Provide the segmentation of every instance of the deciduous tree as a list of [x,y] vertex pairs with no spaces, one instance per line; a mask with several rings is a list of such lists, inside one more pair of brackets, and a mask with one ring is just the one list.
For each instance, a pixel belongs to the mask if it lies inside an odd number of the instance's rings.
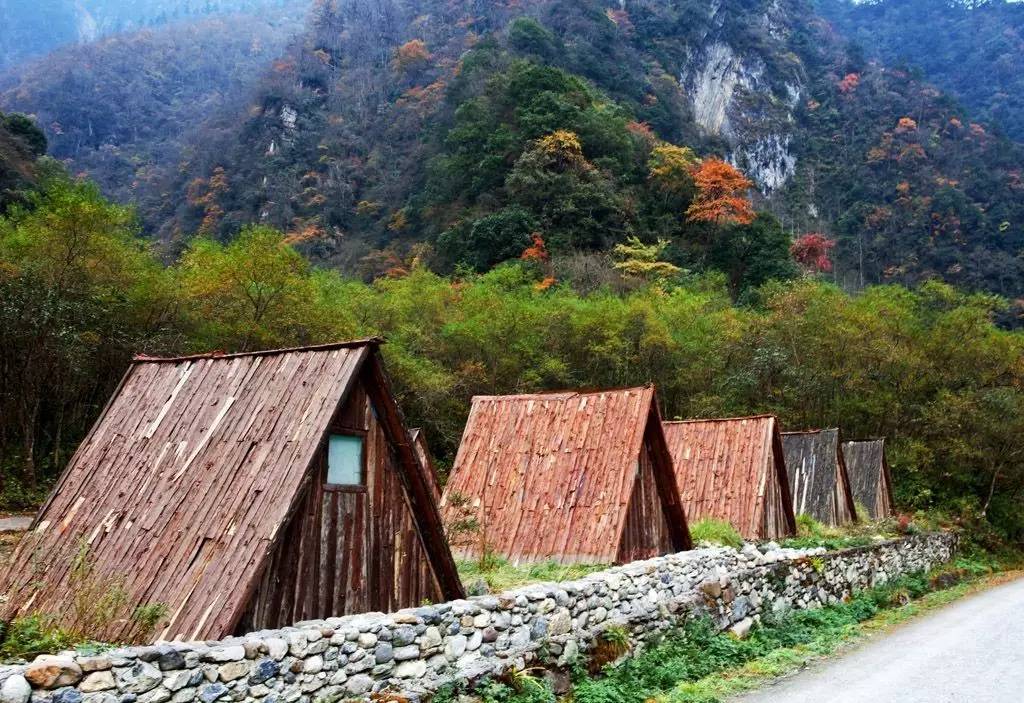
[[717,225],[740,224],[748,224],[753,221],[755,214],[747,194],[753,186],[752,182],[737,169],[724,161],[716,158],[707,158],[692,170],[693,180],[697,190],[696,198],[687,210],[687,219],[692,222],[704,222]]

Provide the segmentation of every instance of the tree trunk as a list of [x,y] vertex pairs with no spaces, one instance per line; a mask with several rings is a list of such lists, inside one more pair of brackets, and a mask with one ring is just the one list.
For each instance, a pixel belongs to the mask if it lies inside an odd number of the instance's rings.
[[988,490],[988,494],[982,509],[982,517],[986,517],[989,508],[994,495],[996,483],[1000,473],[998,469],[993,471],[991,482]]

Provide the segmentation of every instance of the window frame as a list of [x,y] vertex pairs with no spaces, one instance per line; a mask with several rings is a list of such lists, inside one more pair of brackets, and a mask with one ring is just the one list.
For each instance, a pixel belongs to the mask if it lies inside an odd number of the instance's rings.
[[[368,431],[360,429],[345,427],[332,427],[328,431],[324,441],[323,456],[323,477],[322,484],[324,492],[351,493],[366,493],[368,489],[367,482],[368,478],[367,445]],[[340,436],[357,437],[361,439],[362,443],[360,455],[362,484],[337,484],[329,482],[330,440],[331,436]]]

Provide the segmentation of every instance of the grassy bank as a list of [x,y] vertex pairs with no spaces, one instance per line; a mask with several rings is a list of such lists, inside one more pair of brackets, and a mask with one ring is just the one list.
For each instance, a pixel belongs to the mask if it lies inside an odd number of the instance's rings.
[[486,585],[486,590],[495,593],[519,586],[531,583],[570,581],[581,578],[589,574],[609,568],[609,565],[591,565],[583,564],[565,565],[554,562],[547,562],[514,566],[504,559],[488,555],[485,559],[460,561],[456,564],[465,587],[471,591],[480,591],[482,585]]
[[[772,678],[784,675],[831,654],[846,644],[1020,574],[1007,569],[1014,565],[984,557],[958,559],[953,565],[926,575],[920,573],[856,595],[847,602],[814,610],[794,611],[785,616],[762,622],[745,640],[716,632],[708,621],[695,621],[669,634],[651,648],[617,665],[596,669],[592,663],[581,660],[572,667],[570,696],[575,703],[639,703],[645,701],[663,701],[667,703],[710,703],[761,685]],[[474,694],[484,703],[553,703],[557,698],[549,680],[539,675],[539,671],[516,672],[481,684]],[[443,691],[438,697],[439,703],[451,699],[455,691]]]

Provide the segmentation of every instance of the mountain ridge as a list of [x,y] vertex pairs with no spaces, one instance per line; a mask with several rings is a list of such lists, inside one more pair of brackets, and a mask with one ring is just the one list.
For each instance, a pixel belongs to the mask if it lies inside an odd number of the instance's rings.
[[[667,209],[654,195],[645,164],[660,141],[691,149],[699,156],[725,156],[759,184],[758,206],[774,215],[791,238],[818,231],[837,240],[833,279],[851,289],[875,282],[913,283],[938,277],[968,288],[1019,298],[1024,291],[1024,207],[1019,196],[1024,153],[918,76],[864,57],[802,0],[696,3],[654,1],[539,0],[511,3],[380,0],[318,2],[304,30],[266,67],[254,90],[220,118],[217,130],[201,130],[183,146],[179,163],[128,196],[137,202],[149,230],[175,250],[197,234],[227,239],[250,221],[273,225],[293,235],[313,259],[354,273],[369,260],[402,259],[423,241],[437,249],[441,268],[457,265],[467,242],[494,250],[471,253],[477,263],[518,255],[530,229],[550,239],[556,251],[605,249],[629,236],[669,240],[672,262],[688,268],[707,267],[706,232],[685,221],[685,197]],[[584,170],[548,184],[546,204],[522,190],[524,160],[539,138],[560,130],[575,132],[581,143]],[[571,233],[564,223],[582,212],[572,198],[588,204],[591,234]],[[512,103],[533,100],[527,115]]]

